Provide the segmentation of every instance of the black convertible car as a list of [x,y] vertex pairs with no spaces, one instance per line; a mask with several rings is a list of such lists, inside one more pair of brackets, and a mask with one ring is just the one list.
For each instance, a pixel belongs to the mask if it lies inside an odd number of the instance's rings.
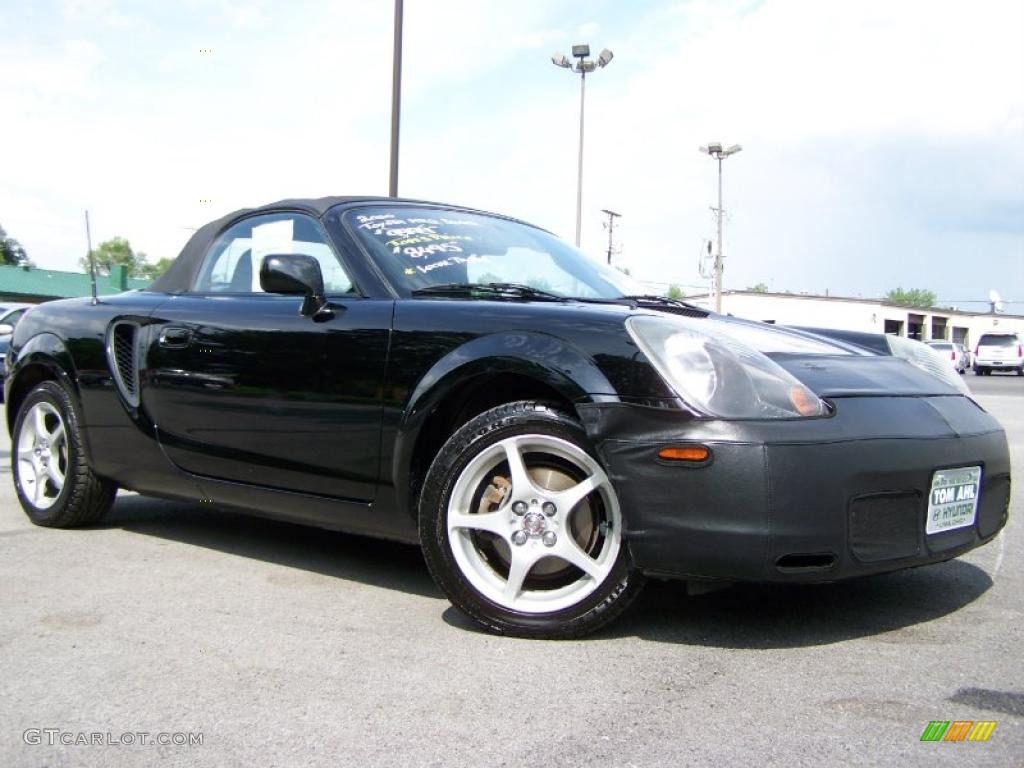
[[13,477],[20,501],[33,523],[61,528],[95,523],[110,507],[119,487],[157,496],[190,499],[317,526],[419,543],[433,577],[456,606],[492,631],[536,637],[580,636],[606,623],[626,609],[647,576],[696,580],[829,581],[948,560],[993,538],[1007,520],[1011,469],[1003,430],[969,395],[951,367],[917,342],[864,334],[840,337],[737,320],[630,287],[628,277],[589,260],[541,229],[505,217],[439,204],[379,198],[292,200],[234,213],[201,228],[152,288],[101,300],[60,300],[34,309],[18,324],[10,350],[6,385]]

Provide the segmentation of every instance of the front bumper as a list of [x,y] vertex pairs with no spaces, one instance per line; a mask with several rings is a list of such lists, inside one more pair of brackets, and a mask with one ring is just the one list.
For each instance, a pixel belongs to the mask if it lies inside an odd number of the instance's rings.
[[[671,410],[622,404],[591,404],[578,408],[622,502],[626,537],[636,566],[649,573],[673,577],[768,581],[828,581],[900,569],[950,559],[992,539],[1007,522],[1010,489],[1010,464],[1005,434],[997,422],[968,397],[837,397],[831,418],[792,421],[732,422],[694,420]],[[982,488],[974,526],[926,536],[925,519],[932,476],[937,469],[981,465]],[[704,466],[669,465],[656,457],[660,447],[697,442],[712,449],[712,460]]]

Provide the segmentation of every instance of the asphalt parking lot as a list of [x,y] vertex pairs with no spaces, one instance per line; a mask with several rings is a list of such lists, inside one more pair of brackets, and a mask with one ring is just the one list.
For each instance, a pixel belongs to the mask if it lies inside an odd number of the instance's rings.
[[[23,516],[10,483],[8,436],[0,440],[0,766],[214,765],[219,766],[359,765],[588,766],[783,765],[1024,765],[1024,652],[1021,648],[1024,528],[1024,378],[966,376],[979,401],[1003,422],[1010,439],[1015,477],[1010,523],[998,540],[954,562],[843,584],[802,587],[742,586],[689,598],[679,584],[652,583],[631,611],[603,633],[579,642],[543,642],[491,637],[475,630],[440,596],[415,548],[123,494],[103,527],[73,532],[36,528]],[[985,743],[921,743],[920,736],[931,720],[996,720],[997,726]],[[116,744],[60,744],[61,734],[101,734],[105,743],[140,734],[202,734],[202,745]],[[58,729],[55,746],[44,729]]]

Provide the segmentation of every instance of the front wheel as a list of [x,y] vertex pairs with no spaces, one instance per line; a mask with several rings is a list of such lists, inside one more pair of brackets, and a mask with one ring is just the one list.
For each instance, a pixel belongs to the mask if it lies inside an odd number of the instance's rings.
[[19,501],[33,524],[50,527],[76,527],[95,523],[110,509],[117,491],[116,485],[95,475],[87,463],[77,414],[69,393],[57,383],[50,381],[38,385],[25,399],[18,411],[12,438],[12,471]]
[[550,406],[534,402],[515,402],[489,410],[460,428],[443,447],[427,473],[420,504],[420,534],[425,557],[434,579],[456,607],[493,632],[538,638],[578,637],[594,631],[622,613],[640,591],[643,578],[632,568],[623,539],[622,515],[615,489],[589,447],[585,432],[574,419]]

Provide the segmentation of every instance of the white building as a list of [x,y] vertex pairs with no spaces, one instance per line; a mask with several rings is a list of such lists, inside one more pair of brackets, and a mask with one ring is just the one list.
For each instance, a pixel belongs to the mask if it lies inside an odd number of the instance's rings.
[[[800,294],[761,293],[748,291],[724,291],[722,298],[722,312],[744,318],[786,325],[827,328],[901,335],[923,341],[944,339],[959,342],[973,348],[981,334],[992,331],[1016,331],[1024,336],[1024,315],[996,314],[937,308],[915,308],[890,304],[880,300]],[[708,308],[713,308],[713,296],[701,295],[687,297],[687,301]]]

